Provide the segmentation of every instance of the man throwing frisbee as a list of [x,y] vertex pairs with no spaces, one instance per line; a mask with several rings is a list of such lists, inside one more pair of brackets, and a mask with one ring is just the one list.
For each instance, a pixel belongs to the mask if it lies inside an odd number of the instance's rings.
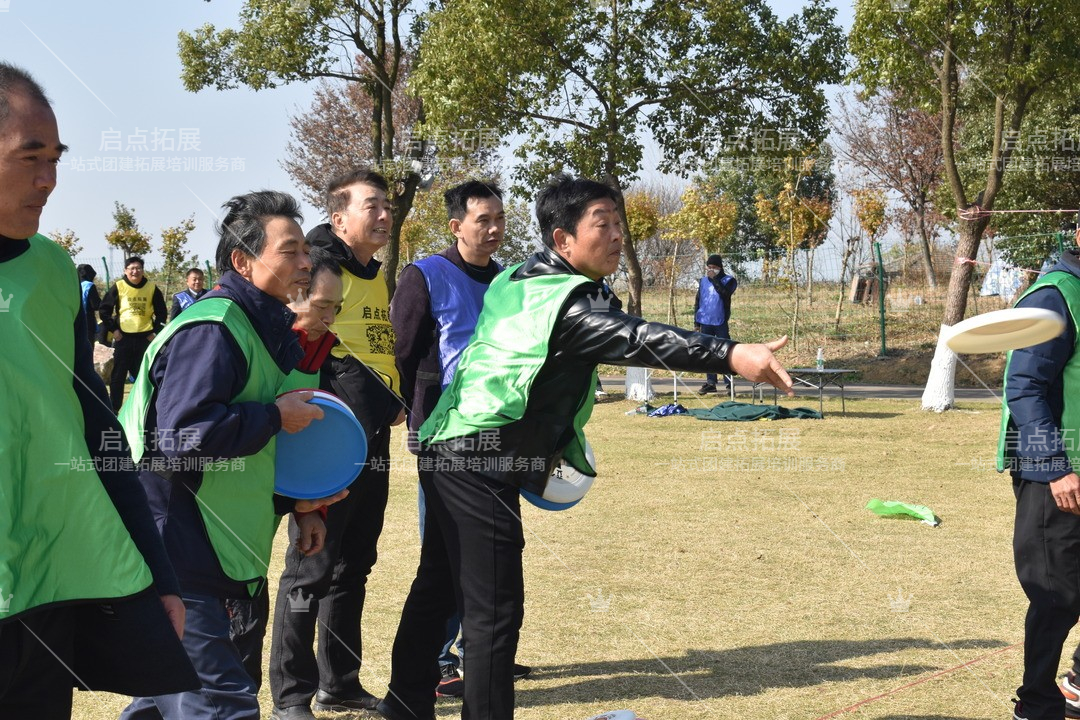
[[505,270],[490,284],[474,334],[451,381],[420,431],[422,479],[427,506],[426,525],[418,571],[405,604],[393,649],[389,693],[376,710],[390,720],[433,719],[439,657],[446,620],[457,607],[470,663],[461,717],[471,720],[505,720],[514,716],[513,668],[523,612],[521,488],[542,495],[552,468],[562,459],[590,476],[596,473],[585,458],[583,428],[592,411],[597,364],[639,365],[680,371],[738,373],[751,380],[768,382],[791,395],[791,379],[773,355],[787,338],[764,344],[742,344],[647,321],[621,312],[621,303],[602,281],[619,266],[623,237],[615,189],[594,181],[561,175],[540,192],[536,211],[545,247],[522,264]]

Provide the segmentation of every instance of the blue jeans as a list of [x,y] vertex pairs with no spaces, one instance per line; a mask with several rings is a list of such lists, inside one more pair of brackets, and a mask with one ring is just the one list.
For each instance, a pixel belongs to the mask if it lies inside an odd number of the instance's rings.
[[197,672],[203,686],[201,690],[153,697],[135,698],[119,717],[123,720],[258,720],[260,711],[255,683],[245,670],[240,652],[230,638],[230,621],[222,597],[188,594],[183,596],[186,612],[183,645]]
[[[719,325],[709,325],[703,324],[699,325],[699,332],[703,334],[725,339],[730,339],[728,324],[729,323],[725,322]],[[714,373],[706,373],[706,383],[715,386],[717,382],[717,375]],[[725,385],[728,383],[725,376]]]
[[[455,612],[447,621],[445,636],[445,642],[438,660],[440,668],[448,666],[460,668],[464,658],[464,646],[460,636],[460,616]],[[418,484],[419,533],[422,544],[424,536],[426,505],[423,488]],[[456,643],[457,655],[455,655],[452,651]]]

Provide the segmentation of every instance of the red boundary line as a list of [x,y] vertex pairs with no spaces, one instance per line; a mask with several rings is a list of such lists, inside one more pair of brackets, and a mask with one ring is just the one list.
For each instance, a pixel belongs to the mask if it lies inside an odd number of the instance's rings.
[[917,680],[881,694],[863,700],[850,706],[819,717],[815,720],[827,720],[856,709],[862,706],[939,677],[974,664],[993,656],[1022,646],[1022,642],[1018,642],[954,667],[943,670],[924,678]]

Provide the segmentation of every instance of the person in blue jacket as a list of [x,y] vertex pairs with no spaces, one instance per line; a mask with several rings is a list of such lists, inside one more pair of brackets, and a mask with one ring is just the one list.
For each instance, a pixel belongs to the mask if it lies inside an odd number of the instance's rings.
[[[706,262],[706,275],[700,279],[698,293],[695,300],[695,331],[703,334],[725,339],[730,339],[728,324],[730,318],[731,298],[737,287],[736,277],[725,273],[721,256],[714,254],[709,256]],[[717,377],[715,373],[707,373],[705,382],[698,392],[703,393],[716,392]],[[725,387],[729,382],[725,375],[724,379]]]
[[1080,451],[1080,353],[1076,353],[1077,323],[1080,311],[1080,250],[1072,248],[1016,302],[1016,307],[1049,309],[1066,317],[1066,330],[1057,338],[1009,353],[1005,374],[1005,399],[998,453],[998,471],[1009,470],[1017,503],[1013,542],[1016,573],[1029,602],[1025,623],[1023,683],[1018,689],[1014,717],[1021,720],[1080,717],[1080,647],[1073,656],[1073,668],[1058,688],[1057,671],[1063,645],[1080,615]]

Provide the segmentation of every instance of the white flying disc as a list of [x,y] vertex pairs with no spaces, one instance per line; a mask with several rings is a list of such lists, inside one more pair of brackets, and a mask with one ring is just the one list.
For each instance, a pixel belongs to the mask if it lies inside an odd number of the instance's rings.
[[617,710],[602,713],[589,718],[586,720],[639,720],[638,717],[634,711],[626,710]]
[[[363,468],[367,453],[366,433],[347,404],[333,394],[314,389],[311,403],[323,409],[324,419],[313,421],[304,429],[296,433],[280,432],[276,437],[275,460],[275,492],[286,497],[301,499],[314,499],[332,496],[350,485]],[[307,390],[297,390],[291,392],[310,392]]]
[[[582,499],[591,487],[595,478],[579,471],[563,459],[554,469],[548,480],[543,496],[539,496],[526,490],[521,490],[521,495],[532,504],[547,510],[564,510],[574,506]],[[585,441],[585,455],[589,465],[595,469],[596,465],[595,456],[591,445]]]
[[966,319],[952,327],[945,343],[956,353],[993,353],[1032,346],[1057,337],[1065,330],[1065,320],[1060,314],[1046,309],[1021,307],[989,312]]

